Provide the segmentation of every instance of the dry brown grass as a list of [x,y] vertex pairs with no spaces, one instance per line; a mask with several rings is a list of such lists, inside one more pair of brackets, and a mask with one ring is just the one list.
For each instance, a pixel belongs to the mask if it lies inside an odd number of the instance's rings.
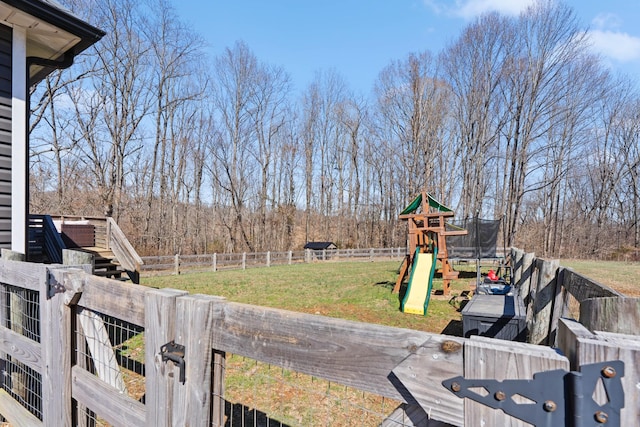
[[620,292],[629,297],[640,297],[640,263],[636,262],[608,261],[572,260],[562,260],[561,265],[572,269],[581,274],[597,281],[602,284]]

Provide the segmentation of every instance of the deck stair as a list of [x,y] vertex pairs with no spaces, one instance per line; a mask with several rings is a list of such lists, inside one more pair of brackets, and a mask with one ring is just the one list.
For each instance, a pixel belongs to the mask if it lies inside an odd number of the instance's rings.
[[63,250],[70,249],[91,255],[82,259],[81,264],[92,264],[94,275],[123,280],[130,280],[135,283],[139,283],[139,276],[140,268],[143,262],[120,228],[112,218],[78,217],[53,217],[46,215],[30,215],[30,241],[28,259],[32,262],[57,263],[63,264]]
[[93,273],[98,276],[119,279],[127,279],[126,271],[122,267],[117,258],[111,250],[105,248],[93,246],[95,247],[80,247],[75,249],[79,251],[88,253],[93,256]]

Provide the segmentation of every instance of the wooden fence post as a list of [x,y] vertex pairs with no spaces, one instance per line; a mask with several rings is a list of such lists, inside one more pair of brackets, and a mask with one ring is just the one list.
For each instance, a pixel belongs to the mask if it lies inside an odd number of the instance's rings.
[[212,348],[213,322],[212,307],[214,301],[221,299],[204,295],[190,295],[177,298],[176,303],[176,327],[175,342],[185,347],[184,359],[185,363],[185,383],[180,383],[178,377],[174,375],[173,414],[173,425],[209,426],[211,422],[212,378],[213,353]]
[[180,273],[180,263],[179,254],[175,254],[174,261],[174,271],[175,275],[179,275]]
[[266,266],[269,267],[271,266],[271,252],[269,251],[267,251],[266,258]]
[[326,261],[326,249],[323,249],[322,252],[322,261]]
[[553,311],[550,325],[548,345],[553,346],[557,346],[557,335],[558,323],[561,318],[567,316],[569,312],[569,294],[567,290],[564,286],[565,276],[565,269],[561,267],[557,269],[557,275],[555,289],[555,295],[553,303]]
[[246,252],[243,252],[242,257],[242,270],[246,270],[246,254],[247,256]]
[[535,266],[535,253],[524,253],[522,259],[521,269],[521,273],[519,279],[514,285],[519,289],[519,293],[523,300],[524,304],[527,309],[531,301],[530,290],[531,292],[531,285],[534,274]]
[[63,249],[62,251],[63,265],[78,266],[86,266],[90,271],[84,271],[90,274],[94,274],[95,270],[95,256],[89,253],[81,251],[70,249]]
[[[606,332],[593,333],[580,323],[566,319],[561,319],[558,326],[559,348],[571,358],[573,371],[582,365],[618,360],[624,362],[624,375],[621,379],[624,395],[624,406],[620,412],[620,426],[638,425],[640,418],[640,407],[638,403],[640,399],[640,363],[640,337],[636,335],[629,335]],[[607,399],[603,390],[597,388],[594,392],[594,399],[598,401]],[[590,396],[592,391],[588,390]]]
[[528,342],[540,345],[547,345],[548,343],[553,310],[553,304],[556,298],[557,272],[559,268],[559,260],[545,260],[539,259],[537,262],[538,273],[535,294],[532,303],[532,322]]
[[217,253],[213,253],[212,258],[212,268],[213,272],[216,272],[217,270]]
[[373,261],[374,256],[374,252],[373,248],[370,248],[369,253],[369,260],[372,261]]
[[311,253],[310,249],[305,249],[305,261],[306,263],[310,263],[311,261]]
[[511,248],[511,256],[512,278],[512,285],[517,285],[520,281],[522,276],[523,260],[524,252],[516,248]]
[[[211,423],[212,427],[223,427],[225,424],[225,382],[226,360],[226,352],[213,349],[212,386],[212,396],[211,409],[212,418]],[[223,305],[226,299],[218,297],[212,303],[211,318],[215,321],[215,313],[219,313],[219,307]]]
[[[42,412],[43,422],[47,425],[72,425],[72,388],[71,384],[72,370],[71,358],[74,351],[72,344],[72,308],[68,305],[76,303],[77,296],[83,291],[85,273],[80,270],[74,270],[58,271],[55,279],[43,268],[43,278],[40,290],[40,319],[42,355],[44,369],[42,373]],[[68,292],[50,293],[50,284],[54,281],[60,281]]]
[[291,265],[292,263],[292,252],[290,249],[288,252],[288,265]]
[[211,423],[212,427],[223,427],[225,424],[225,381],[226,359],[226,354],[227,353],[213,349],[213,355],[212,390],[212,412],[212,418]]
[[165,427],[176,425],[172,420],[173,402],[173,390],[179,377],[179,369],[171,362],[163,362],[160,353],[161,346],[175,339],[176,299],[187,294],[188,292],[170,289],[149,290],[145,294],[145,369],[146,395],[145,399],[146,413],[146,427]]
[[592,298],[582,301],[580,308],[580,322],[587,328],[592,331],[602,331],[634,335],[638,334],[640,329],[640,298],[616,297],[608,297],[606,298]]

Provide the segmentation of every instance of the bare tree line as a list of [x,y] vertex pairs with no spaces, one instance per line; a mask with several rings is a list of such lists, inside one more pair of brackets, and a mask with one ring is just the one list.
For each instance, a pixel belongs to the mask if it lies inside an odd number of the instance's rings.
[[108,33],[93,51],[78,59],[73,68],[53,74],[32,92],[31,147],[31,212],[114,216],[143,254],[281,250],[298,249],[308,240],[330,240],[342,247],[401,246],[407,234],[397,215],[417,192],[426,189],[456,210],[458,217],[502,218],[505,245],[516,245],[546,255],[598,257],[640,246],[640,142],[640,93],[627,77],[614,75],[589,49],[589,42],[572,9],[561,3],[541,0],[516,18],[487,13],[470,23],[443,52],[418,52],[392,62],[381,70],[369,98],[355,93],[336,70],[320,70],[310,85],[296,92],[286,70],[256,57],[241,40],[212,59],[205,55],[206,42],[183,23],[167,0],[107,0],[99,3],[73,0],[67,6]]

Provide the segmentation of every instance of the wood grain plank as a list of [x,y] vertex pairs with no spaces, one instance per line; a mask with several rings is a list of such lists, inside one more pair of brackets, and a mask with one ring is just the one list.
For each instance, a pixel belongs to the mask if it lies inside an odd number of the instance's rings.
[[640,333],[640,298],[614,297],[607,297],[605,298],[591,298],[582,301],[580,308],[580,322],[586,326],[589,330],[596,331],[594,330],[634,335]]
[[429,419],[428,416],[420,406],[416,404],[405,404],[403,403],[394,410],[380,425],[380,427],[450,427],[451,424]]
[[565,268],[564,274],[563,287],[566,288],[569,293],[577,299],[580,303],[586,299],[590,298],[605,297],[620,297],[625,296],[620,293],[587,277],[580,274],[569,268]]
[[557,339],[558,323],[560,319],[568,315],[569,311],[569,294],[562,284],[564,280],[564,270],[561,266],[557,271],[555,290],[555,294],[553,302],[553,310],[551,320],[550,322],[549,335],[547,342],[548,346],[557,346]]
[[43,364],[42,375],[42,400],[43,404],[42,415],[47,424],[63,426],[72,425],[72,394],[71,377],[72,337],[72,317],[71,308],[65,304],[65,293],[49,294],[49,287],[47,270],[43,270],[44,279],[41,279],[40,299],[41,339]]
[[[464,401],[452,393],[442,385],[442,381],[463,375],[463,347],[467,340],[460,338],[441,336],[432,336],[429,340],[420,346],[415,353],[410,355],[394,369],[393,373],[410,394],[420,405],[429,418],[455,425],[463,425],[464,421],[463,408]],[[407,395],[406,400],[410,401]]]
[[0,327],[0,351],[23,363],[36,371],[40,371],[43,367],[41,345],[34,341],[4,327]]
[[593,338],[596,336],[580,323],[577,321],[572,319],[560,318],[558,325],[558,333],[557,346],[570,361],[570,369],[573,371],[577,371],[579,367],[577,363],[577,338]]
[[640,343],[636,340],[630,340],[616,339],[615,342],[606,341],[597,336],[596,337],[600,339],[577,338],[577,362],[581,365],[616,360],[620,360],[624,362],[624,376],[621,380],[625,396],[624,408],[621,411],[620,426],[640,426]]
[[185,346],[185,383],[181,385],[175,375],[173,418],[174,425],[196,425],[209,426],[211,422],[211,411],[212,385],[211,381],[213,354],[211,340],[213,329],[214,320],[212,315],[214,302],[223,302],[225,299],[204,295],[190,295],[177,298],[176,303],[176,342]]
[[511,248],[512,284],[517,285],[520,281],[522,276],[524,251],[516,248]]
[[45,276],[42,271],[46,271],[47,266],[43,264],[38,264],[0,259],[0,282],[3,283],[31,290],[39,291],[40,289],[41,282]]
[[214,319],[212,339],[212,347],[218,350],[245,356],[268,363],[394,399],[405,401],[402,395],[388,377],[392,370],[409,355],[416,352],[419,347],[435,335],[425,332],[350,321],[230,302],[214,304]]
[[0,388],[0,414],[7,419],[12,427],[35,427],[44,426],[44,423],[28,411],[5,390]]
[[[507,379],[532,379],[534,374],[539,372],[558,369],[569,370],[569,361],[551,348],[537,345],[491,339],[474,335],[464,346],[464,378],[469,379],[491,379],[501,381]],[[510,416],[499,410],[493,409],[466,398],[464,405],[464,426],[528,426],[529,424]]]
[[163,362],[160,353],[161,346],[175,339],[176,298],[187,294],[186,291],[167,289],[151,290],[145,294],[145,376],[146,396],[145,401],[147,409],[146,418],[146,427],[168,427],[172,425],[173,397],[173,388],[179,370],[170,362]]
[[226,366],[226,353],[218,351],[214,349],[213,352],[212,385],[212,419],[211,423],[212,427],[223,427],[225,423],[225,405],[226,407],[225,394]]
[[556,298],[556,284],[557,286],[556,274],[559,267],[559,260],[551,260],[537,259],[537,266],[538,273],[532,307],[532,323],[528,339],[528,342],[540,345],[547,345],[549,337],[551,323],[553,311],[553,304]]
[[73,366],[71,375],[73,387],[73,398],[82,404],[94,411],[102,418],[113,426],[120,426],[124,427],[137,426],[141,426],[145,424],[145,405],[133,399],[126,394],[122,394],[82,368]]
[[82,333],[85,338],[87,346],[98,376],[103,381],[107,384],[113,387],[122,393],[127,393],[126,387],[124,383],[122,373],[118,364],[115,352],[111,343],[107,329],[101,317],[91,310],[79,309],[77,313],[77,319],[82,328]]
[[145,321],[145,293],[151,289],[143,286],[126,283],[110,279],[87,275],[84,290],[78,304],[85,307],[89,307],[93,310],[101,313],[121,319],[139,326],[143,326]]

